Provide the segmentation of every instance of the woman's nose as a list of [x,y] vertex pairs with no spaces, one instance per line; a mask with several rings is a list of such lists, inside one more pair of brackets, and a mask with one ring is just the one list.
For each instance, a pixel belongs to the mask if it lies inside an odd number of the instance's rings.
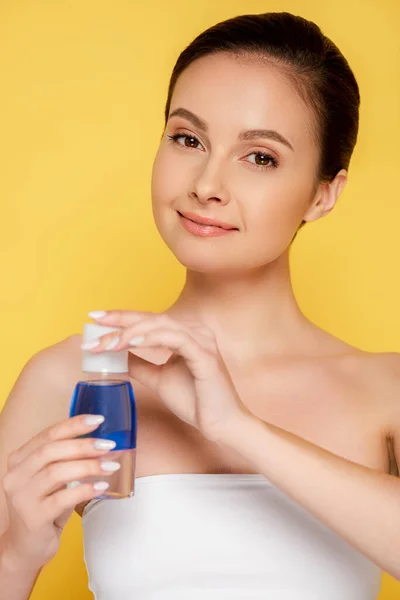
[[212,166],[209,162],[197,176],[192,183],[191,189],[188,195],[200,203],[205,204],[211,201],[215,201],[219,203],[225,204],[229,202],[229,196],[228,191],[223,182],[223,175],[220,169],[216,165]]

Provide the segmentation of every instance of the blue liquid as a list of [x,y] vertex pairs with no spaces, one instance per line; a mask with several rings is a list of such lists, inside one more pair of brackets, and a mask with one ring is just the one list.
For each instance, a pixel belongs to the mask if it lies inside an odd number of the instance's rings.
[[136,448],[137,428],[136,403],[132,387],[129,381],[107,380],[79,381],[75,388],[70,408],[70,417],[80,414],[97,414],[105,416],[105,420],[96,430],[80,437],[93,437],[114,440],[117,445],[114,451]]
[[110,452],[117,453],[112,457],[108,458],[104,456],[104,460],[117,460],[121,465],[121,469],[111,475],[91,477],[85,480],[93,483],[97,481],[107,481],[111,486],[97,497],[102,498],[117,498],[133,496],[134,486],[137,428],[136,404],[133,390],[129,381],[117,380],[109,380],[94,380],[77,382],[71,402],[69,417],[73,417],[79,414],[89,414],[104,415],[105,421],[96,428],[98,429],[78,437],[87,438],[100,438],[115,441],[117,446]]

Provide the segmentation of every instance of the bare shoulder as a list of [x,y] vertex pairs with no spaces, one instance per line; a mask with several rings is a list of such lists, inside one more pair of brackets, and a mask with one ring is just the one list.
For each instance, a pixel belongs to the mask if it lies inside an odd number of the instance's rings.
[[390,436],[400,435],[400,354],[395,352],[386,352],[382,353],[370,353],[363,358],[362,370],[367,380],[369,385],[375,396],[376,402],[380,404],[385,411],[387,427],[386,431]]
[[3,446],[11,453],[13,447],[18,447],[42,430],[58,421],[68,417],[69,403],[73,389],[80,371],[80,357],[79,348],[81,335],[73,335],[53,345],[41,350],[30,358],[23,368],[14,385],[6,401],[0,416],[0,434],[4,442]]
[[311,329],[315,343],[312,347],[321,364],[337,369],[346,375],[368,380],[370,382],[376,381],[380,383],[385,383],[389,385],[396,382],[400,376],[400,354],[393,352],[369,352],[347,343],[340,339],[323,330],[315,326]]
[[79,334],[74,334],[51,346],[44,348],[31,358],[26,367],[32,372],[41,370],[49,383],[52,381],[61,387],[66,383],[68,385],[71,375],[75,375],[80,372],[81,366],[81,353],[80,346],[83,337]]
[[338,363],[344,374],[354,377],[364,382],[373,389],[379,389],[386,397],[387,391],[393,391],[397,388],[397,392],[399,391],[400,379],[400,354],[393,352],[369,352],[350,347],[347,351],[340,355]]
[[321,357],[321,361],[333,377],[338,377],[346,381],[348,385],[353,387],[355,393],[364,398],[366,403],[372,405],[383,418],[386,432],[390,435],[393,424],[400,432],[400,354],[395,352],[369,352],[350,345],[330,336],[333,341],[335,351],[331,356]]
[[390,411],[399,406],[400,378],[400,354],[393,352],[370,352],[351,345],[323,330],[315,326],[311,330],[313,338],[313,344],[309,346],[314,357],[307,361],[313,372],[318,373],[326,380],[332,382],[336,381],[341,382],[356,393],[360,397],[364,397],[366,402],[371,403],[384,415],[386,410],[388,416]]

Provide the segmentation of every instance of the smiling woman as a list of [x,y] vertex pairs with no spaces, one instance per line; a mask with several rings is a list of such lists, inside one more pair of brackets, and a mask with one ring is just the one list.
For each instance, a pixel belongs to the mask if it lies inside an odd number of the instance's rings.
[[[201,34],[182,52],[175,65],[170,81],[165,111],[165,132],[154,164],[152,192],[154,217],[162,237],[183,265],[202,270],[209,255],[208,269],[215,270],[238,266],[254,268],[281,258],[303,224],[330,213],[347,180],[347,173],[358,130],[359,89],[356,80],[346,60],[332,41],[323,36],[316,25],[304,19],[284,13],[268,13],[264,15],[245,15],[217,24]],[[213,243],[203,246],[201,255],[194,247],[193,261],[189,259],[188,240],[176,231],[177,214],[189,211],[197,203],[196,218],[224,219],[245,233],[251,222],[251,235],[237,236],[230,253],[215,255]],[[187,231],[199,234],[196,238],[217,237],[230,245],[233,238],[222,232],[201,229],[181,220]],[[251,203],[241,200],[251,196]]]
[[[186,283],[174,303],[162,314],[129,310],[93,311],[89,316],[107,327],[106,334],[81,346],[92,354],[130,350],[129,367],[138,408],[138,432],[135,497],[118,501],[97,498],[93,487],[64,485],[107,470],[99,449],[74,438],[95,425],[94,419],[51,423],[46,410],[34,404],[47,401],[63,415],[67,388],[75,386],[81,348],[79,336],[61,343],[30,362],[10,397],[0,423],[3,445],[3,530],[0,567],[0,588],[16,600],[25,600],[39,570],[57,551],[60,533],[74,507],[82,517],[89,584],[97,600],[193,600],[203,598],[210,600],[374,600],[379,592],[383,569],[400,580],[400,484],[396,462],[399,458],[400,416],[397,403],[400,369],[399,355],[367,353],[342,341],[312,323],[301,311],[292,289],[289,252],[294,237],[302,224],[326,216],[334,207],[345,184],[358,131],[359,88],[352,70],[337,46],[312,22],[286,12],[241,16],[218,23],[199,35],[180,55],[172,72],[165,111],[165,126],[152,171],[152,207],[157,230],[177,260],[186,268]],[[15,450],[13,433],[21,424],[21,405],[26,423],[25,444]],[[28,429],[33,419],[38,432]]]
[[[208,443],[194,443],[192,460],[174,436],[164,436],[165,450],[174,438],[178,446],[174,458],[150,464],[143,446],[137,499],[122,512],[110,503],[93,501],[84,510],[86,561],[96,599],[110,591],[110,599],[128,589],[139,598],[194,598],[206,590],[208,598],[249,598],[349,600],[373,600],[379,591],[382,567],[400,576],[400,552],[390,552],[400,528],[398,509],[400,482],[390,473],[382,439],[389,424],[365,388],[366,369],[375,363],[369,382],[378,380],[393,357],[372,357],[318,329],[299,312],[290,284],[288,249],[301,224],[324,216],[332,210],[344,185],[358,130],[359,91],[355,77],[339,49],[312,23],[284,12],[242,16],[220,23],[198,36],[181,54],[172,73],[165,113],[165,130],[154,162],[152,182],[153,213],[159,232],[175,256],[187,269],[186,284],[175,304],[163,315],[125,311],[103,311],[97,321],[122,330],[104,336],[93,351],[162,348],[171,351],[159,367],[149,363],[150,356],[131,355],[131,376],[150,389],[180,420],[197,429],[209,442],[230,449],[227,455],[218,450],[213,460],[207,459]],[[118,537],[117,577],[111,580],[107,566],[116,556],[104,539],[104,523],[110,531],[122,531],[121,523],[131,523],[132,534]],[[139,550],[145,539],[157,539],[158,553],[150,543],[148,556]],[[162,500],[145,519],[139,518],[159,493]],[[129,571],[127,561],[132,552],[137,558],[135,576]],[[205,456],[199,461],[193,456],[201,450]],[[358,418],[369,412],[373,420]],[[288,496],[297,504],[286,504]],[[378,505],[382,516],[376,519]]]

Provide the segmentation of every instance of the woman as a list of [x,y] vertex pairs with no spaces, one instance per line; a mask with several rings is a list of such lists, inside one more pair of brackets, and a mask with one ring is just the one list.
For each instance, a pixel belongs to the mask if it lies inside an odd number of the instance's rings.
[[[60,533],[74,508],[83,516],[86,564],[96,600],[138,599],[250,598],[349,600],[371,600],[378,595],[382,569],[400,579],[400,483],[394,455],[400,446],[400,412],[396,403],[400,365],[397,354],[371,354],[352,347],[315,326],[301,312],[293,295],[289,267],[289,248],[298,228],[331,212],[344,186],[358,130],[359,91],[354,75],[337,47],[313,23],[287,13],[271,13],[233,18],[202,32],[181,54],[172,73],[166,108],[166,126],[154,164],[152,183],[153,214],[162,238],[187,271],[185,286],[174,304],[161,315],[131,311],[97,311],[90,314],[98,323],[120,327],[120,333],[103,336],[93,353],[131,348],[130,369],[139,410],[135,497],[117,502],[94,500],[98,492],[89,484],[66,488],[66,484],[93,474],[108,473],[102,469],[108,449],[95,447],[92,439],[73,439],[96,428],[99,422],[91,417],[64,418],[80,371],[81,337],[76,335],[37,354],[24,368],[2,412],[3,470],[1,584],[13,600],[27,599],[41,568],[57,551]],[[16,424],[25,429],[16,441]],[[37,416],[39,401],[44,410]]]

